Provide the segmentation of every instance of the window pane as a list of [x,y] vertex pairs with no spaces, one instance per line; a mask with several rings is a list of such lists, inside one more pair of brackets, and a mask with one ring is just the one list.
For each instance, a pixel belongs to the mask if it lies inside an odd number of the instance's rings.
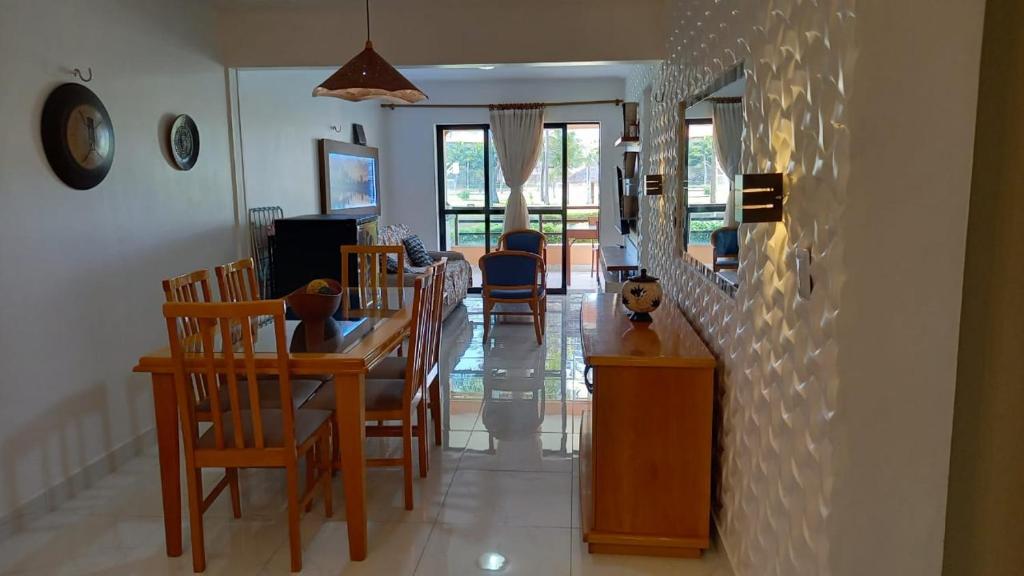
[[[531,175],[524,186],[523,193],[528,205],[534,207],[560,207],[562,199],[562,131],[558,128],[545,129],[543,149]],[[499,207],[504,206],[511,191],[505,182],[492,139],[490,149],[490,164],[492,187],[492,206]]]
[[725,212],[691,212],[688,214],[689,224],[689,235],[688,244],[691,246],[697,246],[710,245],[710,236],[713,231],[725,225]]
[[708,123],[689,124],[688,151],[688,205],[713,204],[723,204],[727,202],[729,190],[729,180],[719,166],[715,154],[713,138],[713,125]]
[[579,207],[597,207],[600,196],[600,185],[599,181],[600,167],[600,124],[575,124],[569,126],[567,131],[568,165],[568,206]]
[[484,165],[484,129],[450,129],[443,132],[444,148],[443,152],[444,174],[444,193],[446,207],[483,207],[485,198]]
[[449,214],[445,216],[446,250],[458,252],[464,255],[466,260],[470,263],[473,277],[473,286],[480,286],[481,278],[477,260],[485,253],[485,218],[483,214]]

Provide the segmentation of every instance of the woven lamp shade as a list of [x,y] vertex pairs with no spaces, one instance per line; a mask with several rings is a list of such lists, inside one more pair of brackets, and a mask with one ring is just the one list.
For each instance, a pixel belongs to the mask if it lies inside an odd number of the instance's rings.
[[347,63],[313,91],[313,97],[330,96],[352,101],[361,101],[371,99],[381,99],[395,103],[415,103],[428,97],[378,54],[373,49],[372,42],[367,40],[365,49]]

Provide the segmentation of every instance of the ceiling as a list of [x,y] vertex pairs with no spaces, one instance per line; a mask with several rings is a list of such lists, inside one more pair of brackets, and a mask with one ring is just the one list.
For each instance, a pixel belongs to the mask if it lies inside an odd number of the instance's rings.
[[[648,64],[648,62],[601,62],[595,63],[500,64],[463,66],[432,66],[400,68],[401,73],[414,82],[423,81],[473,81],[551,79],[625,79],[640,66]],[[493,69],[482,69],[481,66],[493,66]]]

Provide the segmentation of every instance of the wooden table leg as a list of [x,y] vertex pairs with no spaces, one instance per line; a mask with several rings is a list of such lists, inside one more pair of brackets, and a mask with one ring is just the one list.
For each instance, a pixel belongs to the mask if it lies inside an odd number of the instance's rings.
[[336,402],[336,425],[338,430],[350,553],[350,559],[354,561],[365,560],[367,553],[367,521],[365,484],[366,480],[366,470],[364,449],[365,437],[365,399],[364,376],[360,373],[335,373],[334,381]]
[[152,381],[158,450],[167,555],[171,557],[182,556],[182,523],[180,475],[179,431],[177,408],[177,402],[172,374],[152,374]]

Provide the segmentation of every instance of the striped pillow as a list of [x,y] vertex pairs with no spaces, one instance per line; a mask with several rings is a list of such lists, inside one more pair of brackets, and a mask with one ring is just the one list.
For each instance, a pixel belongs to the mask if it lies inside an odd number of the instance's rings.
[[419,267],[425,267],[430,266],[434,263],[432,258],[421,240],[417,235],[411,235],[403,240],[403,242],[410,264]]

